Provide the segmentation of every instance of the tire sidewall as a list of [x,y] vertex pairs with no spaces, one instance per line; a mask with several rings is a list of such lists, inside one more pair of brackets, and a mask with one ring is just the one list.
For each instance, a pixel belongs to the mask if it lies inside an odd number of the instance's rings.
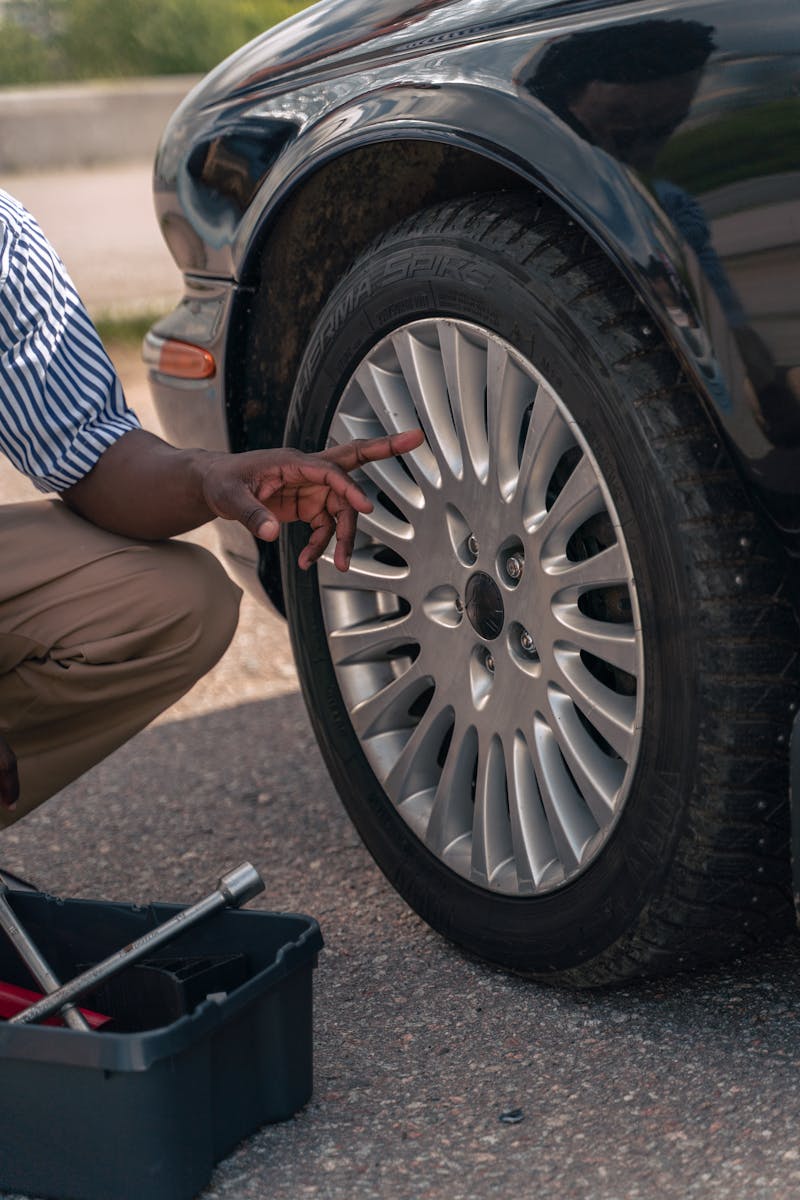
[[283,568],[291,635],[307,705],[331,775],[362,838],[394,886],[431,925],[480,956],[545,975],[592,959],[621,938],[656,894],[674,856],[687,797],[693,792],[697,729],[689,582],[671,509],[668,481],[636,418],[636,371],[620,361],[620,339],[598,329],[590,316],[568,303],[567,290],[534,263],[523,268],[465,237],[418,236],[377,246],[334,292],[322,313],[301,364],[287,426],[287,442],[308,451],[322,448],[344,387],[365,354],[392,329],[425,317],[450,317],[472,322],[504,338],[542,374],[576,419],[602,473],[620,519],[636,582],[643,637],[645,672],[643,732],[636,771],[622,815],[598,858],[574,881],[542,897],[514,897],[491,893],[456,875],[426,850],[395,810],[375,778],[353,732],[329,656],[315,570],[304,573],[295,567],[304,531],[290,526],[283,534]]

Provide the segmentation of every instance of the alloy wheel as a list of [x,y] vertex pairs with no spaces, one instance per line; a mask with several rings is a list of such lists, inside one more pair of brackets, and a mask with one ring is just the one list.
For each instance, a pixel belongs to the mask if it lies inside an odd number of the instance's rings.
[[334,670],[352,723],[369,764],[398,813],[434,856],[479,887],[510,895],[544,894],[575,879],[594,862],[622,814],[639,754],[644,683],[643,652],[633,570],[609,488],[582,432],[547,380],[511,345],[487,329],[462,320],[434,318],[411,322],[380,340],[359,364],[342,395],[331,424],[330,443],[423,425],[427,442],[405,458],[367,465],[360,480],[375,506],[371,514],[361,517],[350,570],[343,576],[326,556],[318,566],[320,596]]

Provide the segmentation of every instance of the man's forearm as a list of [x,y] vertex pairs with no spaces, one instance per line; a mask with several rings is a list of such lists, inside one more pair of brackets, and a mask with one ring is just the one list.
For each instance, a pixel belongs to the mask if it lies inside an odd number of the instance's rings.
[[137,539],[161,539],[196,528],[216,516],[240,522],[255,537],[274,542],[284,522],[302,521],[309,526],[309,538],[297,561],[304,570],[312,565],[335,538],[334,564],[342,571],[347,570],[354,545],[357,514],[372,512],[373,503],[349,474],[371,463],[413,451],[425,440],[422,429],[416,429],[376,438],[343,443],[314,454],[288,447],[255,450],[236,454],[198,450],[179,450],[147,432],[132,429],[104,452],[90,473],[62,494],[65,502],[87,519],[105,529]]
[[113,532],[139,539],[162,539],[193,529],[210,521],[214,515],[203,497],[202,480],[204,470],[217,455],[201,450],[179,450],[144,430],[131,430],[104,452],[92,470],[81,480],[62,494],[63,501],[94,524]]

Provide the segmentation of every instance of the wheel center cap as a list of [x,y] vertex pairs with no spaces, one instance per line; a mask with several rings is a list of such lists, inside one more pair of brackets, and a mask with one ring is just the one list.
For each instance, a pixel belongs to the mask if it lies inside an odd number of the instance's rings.
[[468,581],[465,594],[465,610],[473,627],[480,636],[487,640],[492,640],[500,634],[504,621],[504,607],[501,593],[495,581],[486,573],[476,572]]

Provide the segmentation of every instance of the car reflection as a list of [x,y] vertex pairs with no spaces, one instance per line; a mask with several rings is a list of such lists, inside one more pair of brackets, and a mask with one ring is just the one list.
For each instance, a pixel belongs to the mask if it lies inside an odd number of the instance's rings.
[[[749,274],[741,271],[741,259],[773,249],[751,212],[739,220],[738,236],[726,227],[726,245],[736,244],[736,253],[729,255],[745,288],[736,288],[716,246],[706,206],[684,186],[687,173],[720,209],[712,155],[686,157],[675,134],[682,126],[695,144],[699,136],[711,146],[721,118],[708,129],[705,114],[710,109],[709,94],[718,96],[721,75],[714,62],[714,28],[699,21],[653,19],[572,35],[552,41],[518,72],[517,82],[581,137],[630,168],[642,180],[693,253],[720,310],[746,373],[746,399],[767,442],[774,447],[800,444],[800,374],[796,346],[781,343],[779,331],[797,316],[798,229],[785,230],[789,253],[781,270],[772,263],[769,313],[759,321],[751,262]],[[769,104],[753,111],[761,122],[780,116],[789,104],[788,119],[760,129],[761,150],[774,156],[772,178],[797,166],[798,141],[784,135],[797,115],[797,102],[792,94],[796,63],[776,51],[748,64],[747,72],[724,72],[728,87],[752,88],[761,102],[767,86]],[[737,376],[713,354],[678,268],[664,256],[650,260],[649,274],[674,322],[693,338],[712,395],[723,413],[733,405],[725,379]],[[748,182],[732,179],[727,187]]]

